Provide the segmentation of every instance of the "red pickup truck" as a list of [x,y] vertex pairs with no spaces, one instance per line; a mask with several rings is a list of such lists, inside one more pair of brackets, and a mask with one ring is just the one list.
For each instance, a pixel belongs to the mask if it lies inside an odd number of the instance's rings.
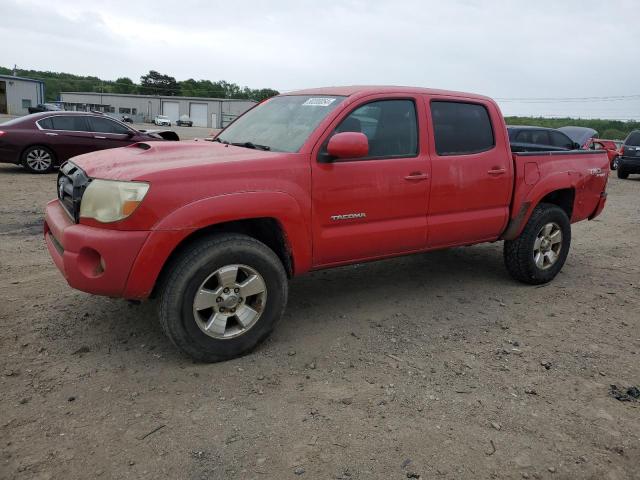
[[219,361],[247,353],[269,334],[286,307],[289,277],[314,270],[449,247],[504,240],[504,258],[508,272],[521,283],[540,284],[552,280],[563,266],[570,247],[571,223],[596,217],[605,206],[609,164],[606,152],[584,150],[512,154],[504,121],[496,103],[487,97],[447,91],[400,87],[336,87],[281,94],[254,107],[221,132],[214,141],[152,142],[75,157],[59,170],[57,199],[47,204],[44,233],[50,256],[72,287],[91,293],[129,299],[158,298],[160,322],[167,336],[186,354],[203,361]]

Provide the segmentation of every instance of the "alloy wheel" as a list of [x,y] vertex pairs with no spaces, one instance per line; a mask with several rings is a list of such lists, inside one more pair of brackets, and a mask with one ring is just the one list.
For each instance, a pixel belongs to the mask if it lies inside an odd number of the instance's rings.
[[533,249],[533,258],[537,267],[543,270],[550,268],[556,263],[560,256],[560,252],[562,248],[562,232],[559,225],[553,221],[544,225],[537,234]]
[[33,148],[26,156],[26,163],[33,171],[42,172],[46,171],[51,168],[52,162],[52,157],[50,153],[46,150],[39,148]]
[[256,324],[263,312],[266,304],[267,290],[266,284],[262,276],[254,269],[246,265],[235,264],[225,266],[218,269],[203,281],[195,295],[193,302],[193,314],[199,328],[207,335],[214,338],[224,340],[237,337],[245,333]]

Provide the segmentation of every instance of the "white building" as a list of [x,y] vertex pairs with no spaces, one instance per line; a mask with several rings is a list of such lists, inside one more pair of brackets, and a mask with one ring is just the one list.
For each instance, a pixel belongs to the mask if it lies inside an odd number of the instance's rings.
[[44,82],[37,80],[21,77],[6,75],[0,75],[0,114],[18,115],[25,115],[29,113],[28,108],[44,102]]
[[60,101],[66,110],[99,111],[107,113],[116,118],[120,118],[124,115],[130,116],[135,122],[152,121],[155,116],[160,114],[169,117],[173,124],[181,117],[185,115],[189,117],[195,126],[215,128],[223,128],[234,119],[256,104],[256,101],[229,99],[195,97],[161,96],[107,93],[74,92],[61,92]]

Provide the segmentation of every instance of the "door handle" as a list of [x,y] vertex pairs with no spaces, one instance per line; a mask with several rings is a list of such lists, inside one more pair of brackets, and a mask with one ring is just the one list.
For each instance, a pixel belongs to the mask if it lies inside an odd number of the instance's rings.
[[48,136],[58,136],[58,134],[56,133],[50,132],[46,132],[48,133],[44,133]]
[[95,139],[106,139],[106,137],[104,136],[94,136]]
[[429,174],[422,172],[412,172],[412,173],[404,177],[406,181],[417,181],[424,180],[429,178]]
[[491,169],[488,172],[489,175],[502,175],[506,173],[506,169],[504,168],[499,167],[495,167]]

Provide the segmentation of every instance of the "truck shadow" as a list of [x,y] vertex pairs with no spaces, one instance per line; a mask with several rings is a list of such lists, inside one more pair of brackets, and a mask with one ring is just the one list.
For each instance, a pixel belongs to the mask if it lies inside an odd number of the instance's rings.
[[[381,319],[394,315],[409,322],[419,321],[429,330],[430,315],[435,305],[464,303],[476,311],[489,294],[517,285],[511,280],[503,266],[501,244],[451,249],[316,272],[292,280],[287,310],[284,317],[275,330],[271,340],[255,349],[281,350],[287,346],[304,343],[306,336],[332,332],[330,337],[322,337],[317,347],[320,351],[333,342],[333,338],[352,331],[358,323],[364,324],[373,317]],[[161,332],[156,317],[156,302],[145,302],[140,305],[132,305],[120,300],[88,297],[79,308],[94,312],[87,321],[96,325],[100,332],[98,337],[77,340],[88,344],[98,342],[112,353],[120,352],[125,355],[135,343],[149,350],[146,356],[149,360],[183,364],[191,362],[178,351]],[[86,336],[91,329],[71,323],[66,327],[77,331],[78,337]]]
[[[355,331],[368,332],[368,323],[374,321],[383,325],[389,320],[423,332],[443,328],[442,320],[451,315],[458,315],[457,321],[471,321],[460,316],[461,311],[470,313],[466,317],[478,317],[477,312],[498,306],[497,297],[514,293],[522,287],[510,278],[503,265],[501,243],[451,249],[314,272],[291,281],[288,307],[283,318],[268,341],[256,348],[256,355],[273,355],[292,347],[304,345],[310,355],[318,354],[335,342],[336,338]],[[48,314],[44,335],[62,351],[74,351],[86,345],[93,351],[107,351],[112,358],[130,358],[132,362],[186,365],[193,363],[162,334],[158,320],[155,300],[133,305],[122,300],[91,296],[77,292],[69,296],[62,309],[71,314],[61,315],[54,309]]]

